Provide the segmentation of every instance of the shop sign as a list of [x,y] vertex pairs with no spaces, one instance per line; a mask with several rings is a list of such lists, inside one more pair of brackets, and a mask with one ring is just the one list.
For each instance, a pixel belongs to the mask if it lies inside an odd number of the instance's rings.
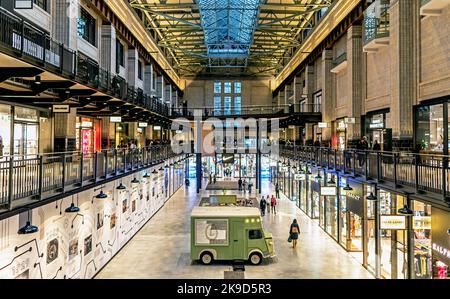
[[15,9],[33,9],[33,0],[15,0]]
[[405,230],[406,228],[406,218],[407,217],[403,216],[402,216],[380,215],[380,229],[387,230]]
[[346,124],[354,124],[356,123],[356,119],[354,118],[345,118],[344,121]]
[[154,126],[154,130],[157,131],[161,131],[161,126]]
[[384,127],[384,123],[380,122],[381,123],[371,123],[369,126],[370,129],[383,129]]
[[336,188],[337,187],[321,187],[321,196],[336,196],[337,193]]
[[88,121],[84,121],[81,123],[81,127],[84,128],[92,128],[93,124],[92,122]]
[[299,181],[305,181],[306,179],[306,175],[304,174],[295,174],[294,176],[294,180]]
[[53,113],[70,113],[70,106],[68,105],[53,105],[52,108]]
[[348,127],[347,126],[345,122],[339,122],[338,125],[338,129],[340,130],[344,130]]
[[345,191],[347,208],[350,211],[362,217],[363,217],[364,213],[363,200],[362,201],[364,194],[363,189],[363,185],[354,183],[355,184],[350,184],[350,182],[346,182],[349,183],[353,190],[349,191]]
[[447,257],[445,258],[450,259],[450,249],[448,248],[446,248],[435,243],[432,243],[432,247],[433,251],[437,252],[438,253],[442,256]]
[[431,225],[432,217],[430,216],[414,216],[413,219],[413,228],[414,230],[419,229],[430,230],[432,226]]
[[144,122],[139,122],[138,125],[139,128],[147,128],[148,127],[148,123]]
[[319,124],[318,122],[318,127],[321,128],[327,128],[328,126],[329,125],[325,122],[320,122]]
[[431,233],[432,243],[433,257],[450,266],[450,217],[449,212],[436,208],[432,207],[432,213],[431,211],[432,219],[432,235]]
[[110,122],[113,123],[121,123],[122,121],[122,117],[118,116],[111,116],[110,118]]
[[283,172],[288,172],[289,170],[290,169],[286,166],[282,167],[280,167],[280,171]]

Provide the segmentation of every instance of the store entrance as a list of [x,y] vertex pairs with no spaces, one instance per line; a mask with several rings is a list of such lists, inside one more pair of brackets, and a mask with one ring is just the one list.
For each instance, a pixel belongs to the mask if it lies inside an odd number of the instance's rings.
[[38,138],[39,132],[39,128],[38,124],[32,123],[27,123],[16,122],[14,125],[14,138],[13,151],[14,155],[21,156],[30,156],[39,154],[39,143]]

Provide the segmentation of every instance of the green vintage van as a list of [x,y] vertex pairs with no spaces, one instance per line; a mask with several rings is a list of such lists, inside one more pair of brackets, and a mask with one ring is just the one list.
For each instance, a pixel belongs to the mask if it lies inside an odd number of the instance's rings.
[[260,212],[258,208],[244,207],[195,207],[192,212],[191,217],[191,260],[199,260],[205,265],[209,265],[215,260],[247,260],[253,265],[260,265],[264,258],[274,257],[274,246],[272,234],[264,230],[261,221]]

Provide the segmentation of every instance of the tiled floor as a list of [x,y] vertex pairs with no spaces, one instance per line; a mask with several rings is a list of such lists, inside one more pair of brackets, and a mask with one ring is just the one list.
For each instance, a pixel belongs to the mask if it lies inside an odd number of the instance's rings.
[[[224,278],[224,271],[229,271],[233,267],[228,263],[222,263],[209,266],[204,266],[190,261],[190,212],[197,204],[200,198],[195,193],[195,187],[192,183],[188,191],[180,190],[166,205],[130,242],[97,276],[97,278],[197,278]],[[269,261],[260,266],[246,266],[245,277],[254,279],[285,278],[373,278],[355,259],[319,228],[318,224],[306,216],[291,202],[284,198],[279,202],[277,215],[269,214],[264,217],[264,226],[273,234],[275,241],[275,248],[277,256],[273,261]],[[301,230],[299,246],[296,250],[292,249],[287,241],[289,226],[294,217],[299,220]],[[267,194],[272,191],[268,182],[263,182],[263,194]],[[211,194],[215,191],[205,191],[202,195]]]

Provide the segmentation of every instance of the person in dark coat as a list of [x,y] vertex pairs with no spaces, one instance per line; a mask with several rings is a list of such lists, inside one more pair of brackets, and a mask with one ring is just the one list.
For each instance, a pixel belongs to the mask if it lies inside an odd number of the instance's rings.
[[238,190],[241,191],[242,191],[242,185],[243,183],[241,177],[238,181]]
[[264,216],[265,216],[266,207],[267,203],[265,198],[263,197],[265,196],[263,196],[260,201],[260,205],[261,215]]
[[373,146],[373,151],[381,151],[381,146],[379,142],[377,141],[379,140],[375,140]]
[[296,219],[294,219],[292,224],[291,224],[289,233],[293,243],[293,247],[291,248],[296,248],[299,235],[300,231],[298,223]]
[[280,189],[278,181],[275,186],[276,196],[276,198],[280,198]]

